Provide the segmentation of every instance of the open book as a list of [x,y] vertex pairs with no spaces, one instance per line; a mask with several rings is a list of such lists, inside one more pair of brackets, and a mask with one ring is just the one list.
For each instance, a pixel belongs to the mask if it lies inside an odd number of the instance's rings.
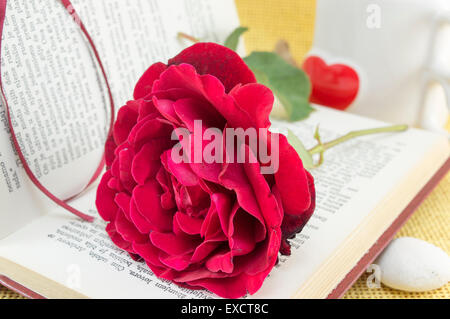
[[[404,133],[369,136],[340,145],[326,153],[324,165],[311,171],[316,180],[317,202],[316,212],[300,234],[292,242],[292,256],[280,256],[279,262],[258,292],[249,298],[310,298],[339,297],[366,268],[389,241],[397,230],[449,168],[450,147],[446,137],[416,129],[411,129]],[[89,180],[102,156],[108,114],[104,86],[98,75],[98,69],[78,28],[58,1],[16,0],[8,2],[3,44],[2,73],[6,94],[14,114],[14,123],[28,162],[42,183],[60,197],[68,198],[82,190]],[[114,298],[216,298],[205,290],[189,290],[157,278],[144,263],[134,261],[110,241],[99,218],[92,224],[83,221],[56,206],[41,194],[26,177],[11,144],[3,105],[0,109],[0,282],[30,297],[66,298],[73,297]],[[165,61],[186,45],[176,39],[177,32],[183,31],[203,40],[221,42],[239,24],[233,0],[174,0],[168,1],[138,0],[78,0],[73,3],[97,46],[110,80],[116,104],[124,104],[131,96],[134,84],[145,69],[155,61]],[[323,140],[328,140],[352,130],[382,126],[386,123],[316,106],[317,110],[305,122],[289,123],[272,120],[274,129],[290,128],[308,147],[314,144],[312,137],[315,128],[319,123]],[[95,184],[71,202],[77,209],[95,216]]]

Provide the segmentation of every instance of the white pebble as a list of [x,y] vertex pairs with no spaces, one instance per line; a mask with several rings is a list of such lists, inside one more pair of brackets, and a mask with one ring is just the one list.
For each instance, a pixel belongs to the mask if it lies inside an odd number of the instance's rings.
[[392,241],[375,262],[381,269],[381,282],[387,286],[396,289],[413,292],[422,292],[437,289],[445,285],[450,279],[450,257],[441,249],[425,241],[409,237],[402,237]]

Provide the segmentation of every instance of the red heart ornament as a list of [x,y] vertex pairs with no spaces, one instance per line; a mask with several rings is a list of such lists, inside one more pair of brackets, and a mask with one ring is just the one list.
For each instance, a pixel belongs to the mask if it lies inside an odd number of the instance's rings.
[[359,90],[359,77],[356,71],[352,68],[343,64],[337,64],[327,65],[324,60],[317,56],[310,56],[304,61],[303,68],[310,78],[312,86],[312,93],[310,98],[310,102],[342,110],[344,110],[353,102],[357,95]]

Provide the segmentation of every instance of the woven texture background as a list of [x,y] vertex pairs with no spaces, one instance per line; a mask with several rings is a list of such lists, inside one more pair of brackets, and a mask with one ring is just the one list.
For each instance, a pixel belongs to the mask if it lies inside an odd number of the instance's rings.
[[[247,51],[260,50],[272,50],[278,39],[285,39],[290,43],[292,54],[300,64],[311,45],[313,36],[315,9],[315,0],[236,0],[237,5],[242,25],[251,28],[245,36]],[[399,232],[396,237],[409,236],[423,239],[440,247],[450,254],[450,216],[449,212],[450,204],[450,173],[445,178],[414,214],[406,224]],[[450,298],[450,284],[438,290],[424,293],[409,293],[393,290],[384,286],[374,289],[366,288],[367,274],[364,274],[346,294],[343,298]],[[13,299],[22,297],[12,292],[4,287],[0,287],[0,299]]]

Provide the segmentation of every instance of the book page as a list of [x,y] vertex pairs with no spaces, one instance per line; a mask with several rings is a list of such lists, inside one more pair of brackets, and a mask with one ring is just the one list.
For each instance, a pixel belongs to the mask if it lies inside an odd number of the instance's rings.
[[[18,140],[29,164],[37,178],[56,195],[62,198],[68,198],[80,192],[87,184],[101,159],[109,118],[109,103],[104,82],[92,53],[78,26],[58,0],[15,0],[8,2],[2,46],[2,76],[6,95],[12,112],[13,122]],[[132,97],[134,85],[145,70],[154,62],[167,60],[189,44],[178,40],[176,36],[179,30],[205,40],[221,42],[239,24],[233,0],[173,0],[167,1],[145,0],[76,0],[73,4],[95,43],[105,67],[113,92],[116,110]],[[15,153],[10,137],[4,106],[0,104],[0,201],[2,205],[0,212],[0,238],[4,237],[33,219],[49,211],[54,205],[37,190],[25,174]]]
[[[423,131],[411,129],[406,132],[397,134],[389,133],[359,138],[341,145],[327,152],[322,166],[311,171],[315,179],[317,198],[316,211],[302,232],[292,239],[292,256],[280,256],[278,264],[271,273],[261,289],[251,298],[288,298],[294,296],[297,291],[373,210],[379,202],[389,197],[389,193],[426,156],[433,156],[433,150],[442,146],[446,155],[439,159],[443,162],[448,156],[448,143],[445,138]],[[94,224],[89,224],[69,215],[59,208],[41,218],[0,242],[0,256],[22,265],[82,294],[94,298],[211,298],[216,296],[205,291],[193,291],[181,288],[170,282],[156,278],[144,263],[132,261],[128,255],[114,246],[104,230],[104,223],[100,221]],[[351,130],[383,126],[383,123],[344,113],[319,107],[308,120],[291,124],[273,121],[274,129],[284,130],[287,126],[300,137],[308,147],[315,145],[312,136],[318,123],[324,141],[344,134]],[[78,205],[96,215],[94,205],[95,189],[76,201]],[[419,188],[409,195],[413,196],[421,189]],[[401,213],[393,211],[393,215]]]

